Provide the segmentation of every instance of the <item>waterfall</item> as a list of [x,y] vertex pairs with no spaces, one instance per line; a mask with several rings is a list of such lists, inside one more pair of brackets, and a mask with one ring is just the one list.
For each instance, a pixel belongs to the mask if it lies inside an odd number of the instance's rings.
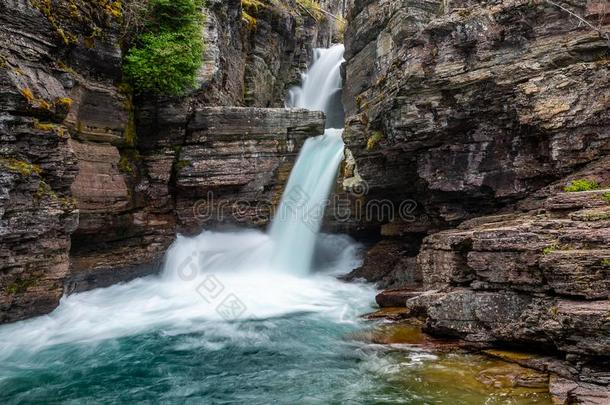
[[324,135],[306,140],[291,174],[270,230],[270,235],[274,243],[273,260],[272,267],[300,275],[309,273],[315,245],[328,200],[343,154],[342,129],[335,129],[336,124],[342,126],[343,120],[343,108],[340,101],[342,83],[340,69],[343,59],[344,45],[336,45],[328,49],[317,49],[314,62],[308,72],[304,74],[302,86],[290,89],[287,107],[295,107],[324,111],[327,116],[327,128]]
[[[285,316],[307,312],[325,314],[336,322],[344,322],[347,308],[367,306],[374,293],[373,288],[339,282],[334,275],[346,273],[359,265],[358,248],[348,237],[329,234],[319,246],[321,259],[317,258],[315,272],[309,273],[325,206],[343,155],[342,129],[334,128],[338,122],[328,124],[324,135],[308,139],[302,148],[289,180],[278,210],[267,233],[254,230],[227,232],[206,231],[195,237],[178,236],[166,255],[162,274],[139,279],[109,287],[63,297],[59,307],[48,315],[13,324],[0,326],[0,366],[7,357],[19,358],[21,352],[35,353],[47,347],[76,342],[88,342],[142,334],[159,329],[175,335],[203,330],[226,330],[236,320],[281,318]],[[308,73],[303,75],[303,87],[291,89],[288,106],[320,109],[339,118],[343,107],[335,102],[341,91],[340,66],[342,62],[343,46],[336,46],[326,50],[317,50],[315,61]]]
[[327,117],[327,128],[342,128],[344,119],[343,107],[341,101],[342,80],[340,71],[343,61],[344,46],[340,44],[327,49],[316,49],[314,55],[314,61],[307,73],[303,74],[302,80],[303,80],[302,86],[290,89],[286,106],[294,108],[303,108],[318,111],[324,111]]

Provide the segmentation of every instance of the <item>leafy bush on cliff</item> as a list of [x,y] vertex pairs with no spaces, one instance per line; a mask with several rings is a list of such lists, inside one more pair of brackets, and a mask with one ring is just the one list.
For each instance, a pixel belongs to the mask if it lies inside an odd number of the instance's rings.
[[136,38],[134,47],[129,50],[124,62],[124,72],[127,78],[137,93],[150,93],[172,95],[181,95],[194,86],[199,68],[202,62],[203,45],[202,31],[203,15],[201,9],[203,0],[150,0],[148,10],[148,15],[145,22],[145,31]]
[[573,192],[590,191],[599,189],[600,187],[599,183],[590,180],[584,179],[579,179],[571,182],[568,186],[564,187],[564,192]]

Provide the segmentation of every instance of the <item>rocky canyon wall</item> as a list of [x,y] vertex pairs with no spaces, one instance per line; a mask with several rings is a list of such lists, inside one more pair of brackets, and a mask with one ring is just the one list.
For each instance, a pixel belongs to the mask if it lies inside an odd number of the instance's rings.
[[[357,163],[357,174],[346,180],[366,181],[370,200],[378,197],[397,201],[415,199],[430,222],[425,228],[452,226],[468,218],[501,209],[608,153],[608,40],[556,6],[543,1],[463,2],[357,1],[350,15],[346,38],[346,84],[344,99],[348,117],[345,140]],[[574,12],[607,31],[608,18],[603,2],[578,1]],[[404,233],[419,229],[421,224],[387,220],[376,223],[357,223],[353,225],[371,228],[372,232]]]
[[[355,271],[349,278],[365,278],[400,290],[387,292],[378,298],[381,305],[399,305],[424,318],[428,333],[464,339],[475,346],[513,345],[550,353],[567,362],[553,372],[580,382],[579,397],[591,400],[608,387],[607,369],[610,352],[609,288],[610,204],[610,86],[610,6],[604,1],[551,2],[547,1],[413,1],[357,0],[347,18],[344,104],[348,115],[344,137],[350,156],[341,182],[354,214],[356,205],[383,200],[396,209],[390,214],[372,217],[354,216],[334,225],[376,243],[368,252],[363,267]],[[403,201],[411,201],[416,208],[405,216],[396,210]],[[586,187],[565,188],[582,182]]]
[[[212,190],[226,207],[238,200],[274,202],[305,137],[323,133],[323,114],[279,109],[251,109],[242,107],[283,107],[286,88],[296,83],[311,58],[313,47],[329,43],[338,30],[327,18],[316,19],[300,11],[294,1],[267,2],[265,7],[244,10],[240,0],[206,0],[204,32],[205,49],[197,88],[184,97],[134,96],[123,82],[121,69],[126,21],[119,2],[5,0],[0,3],[0,183],[0,322],[12,321],[51,311],[64,294],[108,285],[153,272],[177,232],[196,232],[211,224],[230,223],[264,226],[260,216],[235,219],[226,212],[221,222],[193,216],[193,207]],[[243,19],[246,10],[256,23]],[[123,1],[124,8],[139,1]]]

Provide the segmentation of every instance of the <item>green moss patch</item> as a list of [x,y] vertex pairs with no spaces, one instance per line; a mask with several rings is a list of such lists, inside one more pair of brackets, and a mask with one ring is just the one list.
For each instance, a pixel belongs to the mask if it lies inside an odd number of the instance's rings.
[[177,174],[183,169],[186,167],[190,166],[192,162],[188,160],[178,160],[174,165],[174,172]]
[[368,138],[366,148],[369,152],[370,151],[374,150],[376,146],[384,137],[383,133],[380,131],[376,131]]
[[553,252],[564,249],[559,242],[556,242],[551,245],[546,247],[542,250],[542,254],[545,255],[547,255]]
[[42,171],[40,166],[24,161],[12,158],[0,158],[0,165],[4,167],[9,171],[20,174],[25,177],[31,176],[35,174],[39,175]]
[[23,279],[19,278],[13,282],[7,285],[5,289],[6,293],[11,294],[9,295],[21,294],[25,293],[30,287],[35,286],[38,282],[40,278],[37,276],[33,276]]
[[66,45],[78,43],[78,34],[83,33],[83,43],[88,47],[93,47],[93,39],[102,35],[105,29],[109,27],[112,20],[122,17],[122,9],[123,5],[121,0],[30,0],[31,5],[39,10],[44,16],[50,24],[56,36],[60,38]]

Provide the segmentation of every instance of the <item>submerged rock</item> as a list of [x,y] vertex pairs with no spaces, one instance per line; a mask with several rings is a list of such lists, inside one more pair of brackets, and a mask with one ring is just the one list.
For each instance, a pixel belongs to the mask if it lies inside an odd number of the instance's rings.
[[376,302],[381,308],[396,307],[405,307],[408,300],[417,296],[421,295],[421,290],[415,290],[417,291],[402,289],[385,290],[378,294],[375,298]]

